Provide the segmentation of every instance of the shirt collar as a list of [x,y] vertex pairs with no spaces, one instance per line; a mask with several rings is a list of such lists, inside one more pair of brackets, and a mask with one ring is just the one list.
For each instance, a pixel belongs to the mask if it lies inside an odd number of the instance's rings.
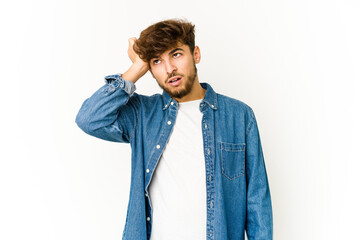
[[[204,98],[201,102],[200,107],[201,105],[201,110],[204,106],[204,102],[205,103],[211,108],[214,110],[217,110],[217,98],[216,93],[208,83],[200,83],[202,88],[206,89],[205,97]],[[166,110],[169,106],[172,101],[177,104],[177,101],[169,96],[164,90],[162,94],[163,98],[163,110]]]

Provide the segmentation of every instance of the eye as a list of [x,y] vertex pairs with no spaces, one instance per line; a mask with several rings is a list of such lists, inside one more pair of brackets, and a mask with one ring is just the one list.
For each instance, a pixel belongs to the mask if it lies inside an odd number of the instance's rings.
[[182,53],[177,52],[176,54],[175,52],[173,56],[176,58],[182,55],[180,54]]
[[155,64],[155,65],[159,63],[161,61],[157,59],[155,60],[153,60],[153,64]]

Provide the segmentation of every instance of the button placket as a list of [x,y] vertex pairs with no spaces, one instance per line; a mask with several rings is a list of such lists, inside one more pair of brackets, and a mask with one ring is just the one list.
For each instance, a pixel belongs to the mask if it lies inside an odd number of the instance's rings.
[[[208,227],[207,225],[208,237],[210,239],[214,239],[214,232],[213,234],[214,226],[214,189],[214,165],[213,161],[214,155],[213,143],[214,139],[212,138],[213,134],[211,130],[211,125],[208,126],[208,121],[212,116],[212,111],[205,110],[203,113],[203,127],[204,147],[204,151],[206,166],[208,174],[206,183],[209,190],[207,192],[207,211]],[[214,109],[215,107],[213,104],[208,106]]]

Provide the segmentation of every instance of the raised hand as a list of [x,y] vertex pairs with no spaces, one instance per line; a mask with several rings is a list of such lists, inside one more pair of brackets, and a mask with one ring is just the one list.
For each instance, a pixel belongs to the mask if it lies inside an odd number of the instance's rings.
[[129,80],[135,83],[138,79],[142,77],[149,70],[149,66],[148,63],[142,60],[135,52],[133,48],[134,45],[137,39],[134,37],[128,39],[129,44],[128,51],[128,55],[133,64],[132,65],[122,76],[124,80]]

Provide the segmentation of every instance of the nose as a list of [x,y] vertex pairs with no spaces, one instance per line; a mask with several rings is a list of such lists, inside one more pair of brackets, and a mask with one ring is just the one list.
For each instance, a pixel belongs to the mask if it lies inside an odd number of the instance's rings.
[[169,60],[165,61],[165,63],[166,71],[168,75],[172,73],[177,70],[175,65],[174,64],[171,60]]

